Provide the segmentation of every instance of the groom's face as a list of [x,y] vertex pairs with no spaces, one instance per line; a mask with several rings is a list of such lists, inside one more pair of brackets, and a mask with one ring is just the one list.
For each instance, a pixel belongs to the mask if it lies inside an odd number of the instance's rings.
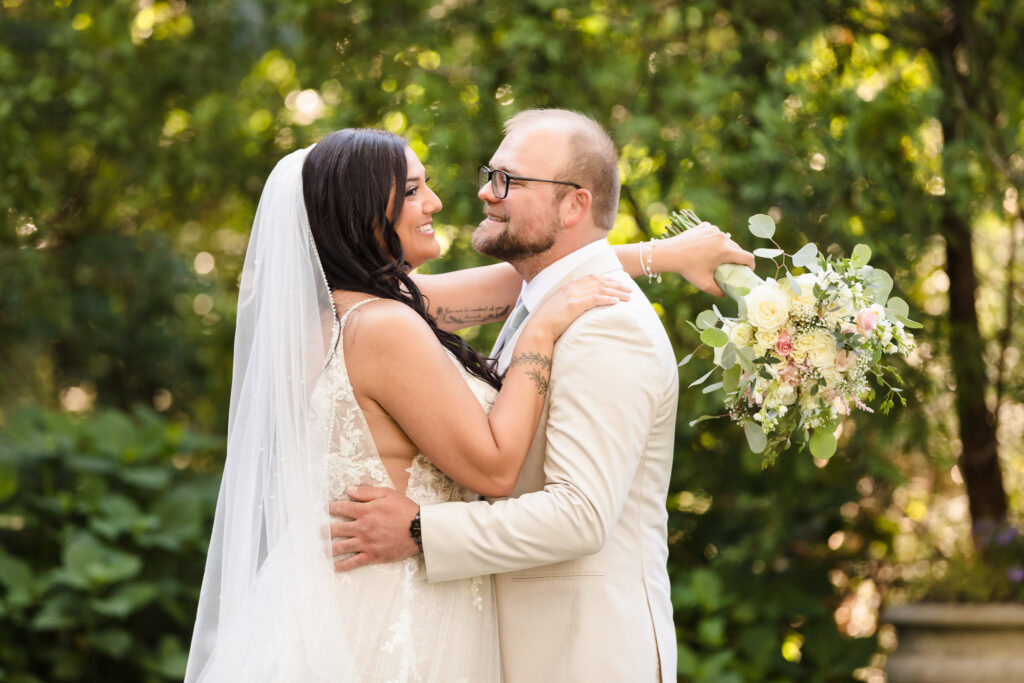
[[[473,232],[472,245],[479,253],[508,261],[515,261],[546,252],[554,245],[562,228],[558,206],[561,195],[557,191],[564,186],[550,183],[510,180],[507,195],[503,198],[496,198],[490,183],[483,184],[477,195],[484,201],[486,217]],[[490,169],[521,177],[556,179],[563,168],[568,149],[564,137],[540,128],[513,131],[505,138],[488,163]]]

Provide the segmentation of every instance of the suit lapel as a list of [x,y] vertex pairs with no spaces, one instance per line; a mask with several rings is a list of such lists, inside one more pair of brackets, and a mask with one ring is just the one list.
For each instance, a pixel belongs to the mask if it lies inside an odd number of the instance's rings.
[[[608,248],[596,254],[582,263],[565,276],[542,297],[535,308],[538,308],[563,285],[587,275],[604,275],[616,272],[624,272],[620,262],[612,249]],[[498,358],[497,368],[499,372],[503,372],[508,368],[518,337],[529,321],[534,311],[530,310],[529,314],[516,331],[512,338],[506,341]]]

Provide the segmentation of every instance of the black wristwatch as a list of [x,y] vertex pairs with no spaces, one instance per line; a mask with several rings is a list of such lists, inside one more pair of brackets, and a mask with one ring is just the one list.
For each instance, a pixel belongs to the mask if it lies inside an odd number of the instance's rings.
[[421,522],[420,513],[418,510],[411,522],[409,529],[411,537],[421,553],[423,552],[423,547],[421,533]]

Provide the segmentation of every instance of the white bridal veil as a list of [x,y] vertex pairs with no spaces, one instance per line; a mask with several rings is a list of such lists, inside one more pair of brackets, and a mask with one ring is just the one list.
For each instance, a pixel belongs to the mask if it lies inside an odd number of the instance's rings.
[[289,154],[277,164],[264,187],[251,233],[240,284],[226,459],[185,681],[196,682],[293,680],[298,681],[354,680],[337,603],[332,598],[332,561],[324,530],[329,521],[326,506],[325,472],[330,427],[315,417],[311,405],[312,390],[327,360],[335,331],[335,317],[328,287],[313,243],[303,199],[301,172],[309,148]]

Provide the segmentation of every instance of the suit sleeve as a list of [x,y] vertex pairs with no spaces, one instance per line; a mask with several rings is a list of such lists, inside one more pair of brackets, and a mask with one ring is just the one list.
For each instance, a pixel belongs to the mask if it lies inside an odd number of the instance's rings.
[[428,580],[433,582],[522,569],[578,558],[599,552],[621,512],[645,448],[653,416],[667,384],[665,367],[644,331],[625,315],[607,315],[612,309],[596,309],[581,317],[561,338],[556,347],[550,385],[544,489],[495,502],[452,503],[424,506],[421,511],[423,541]]

